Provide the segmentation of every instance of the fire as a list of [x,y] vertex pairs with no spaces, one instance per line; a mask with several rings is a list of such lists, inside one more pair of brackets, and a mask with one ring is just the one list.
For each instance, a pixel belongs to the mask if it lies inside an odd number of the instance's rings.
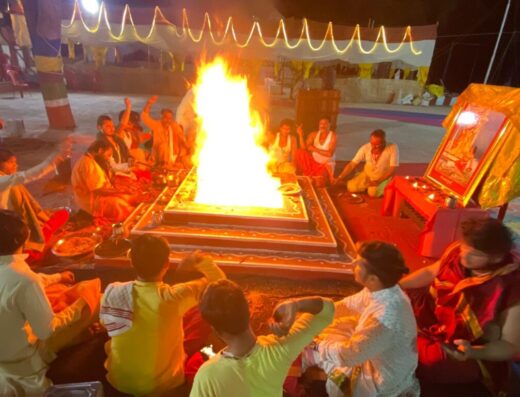
[[280,181],[269,174],[267,167],[269,156],[266,150],[258,144],[263,128],[257,113],[250,109],[250,96],[247,86],[247,80],[240,76],[232,75],[223,59],[218,58],[211,63],[202,66],[194,89],[195,97],[195,109],[199,119],[199,132],[197,136],[197,151],[194,157],[194,162],[197,168],[197,191],[195,202],[203,204],[279,208],[283,207],[282,193],[278,190]]

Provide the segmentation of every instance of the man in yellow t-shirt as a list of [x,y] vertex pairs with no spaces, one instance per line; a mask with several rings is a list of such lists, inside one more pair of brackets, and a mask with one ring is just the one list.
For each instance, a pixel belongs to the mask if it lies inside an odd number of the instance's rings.
[[[194,314],[191,310],[190,326],[198,333],[199,344],[193,343],[194,334],[186,331],[185,314],[195,307],[208,282],[225,278],[224,274],[209,258],[194,254],[187,257],[179,267],[187,271],[199,271],[205,277],[194,281],[173,285],[165,284],[162,280],[169,267],[169,246],[164,238],[143,235],[133,241],[130,255],[133,266],[137,274],[137,280],[127,283],[116,283],[108,285],[102,300],[100,317],[111,337],[105,348],[108,356],[105,366],[108,372],[107,379],[119,391],[137,396],[166,393],[185,383],[185,363],[189,355],[197,352],[203,346],[210,330],[206,324],[207,334],[203,335],[204,326],[199,316],[198,326],[194,326]],[[190,342],[191,346],[188,351],[186,342]]]
[[281,397],[283,393],[283,384],[291,365],[306,345],[332,321],[334,314],[334,305],[331,300],[315,297],[288,300],[278,305],[274,312],[271,329],[275,334],[256,337],[250,327],[248,302],[239,286],[229,280],[221,280],[208,285],[199,305],[202,317],[211,324],[215,332],[228,346],[202,366],[196,375],[190,397]]

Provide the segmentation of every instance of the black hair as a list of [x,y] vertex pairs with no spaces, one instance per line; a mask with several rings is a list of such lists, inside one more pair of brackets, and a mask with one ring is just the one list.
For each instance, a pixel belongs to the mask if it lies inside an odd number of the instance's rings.
[[107,140],[101,139],[99,139],[91,143],[87,149],[87,153],[93,154],[97,154],[101,149],[105,150],[105,151],[112,147],[112,146]]
[[404,259],[400,251],[395,245],[381,241],[373,240],[360,243],[358,247],[358,255],[367,262],[366,269],[368,273],[376,275],[384,286],[386,288],[392,287],[397,284],[403,275],[408,273],[409,269],[406,267]]
[[29,236],[29,229],[19,214],[14,211],[8,210],[0,210],[0,256],[9,255],[14,254],[18,249],[24,245]]
[[165,238],[147,235],[141,235],[132,241],[130,256],[132,264],[138,276],[145,280],[156,277],[164,268],[168,261],[170,250],[170,248]]
[[380,129],[375,129],[377,130],[372,131],[370,135],[371,136],[373,137],[383,139],[381,140],[386,140],[386,134],[384,130]]
[[208,285],[202,296],[199,304],[199,308],[202,318],[208,322],[217,332],[224,332],[233,335],[237,335],[244,332],[248,329],[250,316],[249,306],[246,298],[241,288],[235,283],[229,280],[219,280]]
[[162,114],[160,115],[164,115],[166,113],[171,113],[173,117],[174,113],[173,110],[169,108],[163,108],[160,113]]
[[292,119],[286,118],[284,119],[282,119],[279,125],[279,129],[280,128],[285,125],[289,126],[292,130],[294,126],[294,121]]
[[478,219],[480,218],[471,218],[461,223],[462,234],[464,242],[470,246],[489,255],[495,256],[504,256],[510,252],[514,245],[514,239],[511,230],[507,227],[499,220],[492,218]]
[[[133,123],[137,123],[140,121],[140,117],[139,113],[135,111],[131,111],[129,117],[129,121]],[[118,116],[118,120],[121,121],[126,110],[121,110]]]
[[112,121],[112,118],[109,116],[105,114],[101,115],[97,118],[97,126],[99,126],[101,127],[105,121]]

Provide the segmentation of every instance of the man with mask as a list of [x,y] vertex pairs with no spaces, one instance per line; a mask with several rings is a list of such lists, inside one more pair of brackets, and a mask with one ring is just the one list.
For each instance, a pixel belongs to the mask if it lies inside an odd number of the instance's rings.
[[417,374],[421,381],[428,383],[460,384],[484,381],[489,387],[493,381],[498,389],[501,375],[507,374],[507,361],[517,359],[520,355],[520,332],[518,328],[520,321],[520,273],[518,259],[513,256],[513,240],[511,231],[498,220],[490,219],[470,219],[462,224],[463,239],[449,247],[439,261],[415,272],[401,280],[400,286],[407,289],[412,301],[419,328],[418,346],[419,362]]
[[370,197],[381,197],[387,184],[389,183],[399,163],[399,155],[398,148],[396,144],[386,142],[386,134],[382,129],[377,129],[370,134],[370,142],[364,145],[360,148],[351,162],[347,164],[338,177],[333,180],[333,184],[337,184],[350,175],[361,162],[366,162],[363,171],[352,178],[347,183],[347,188],[350,193],[361,193],[366,191]]

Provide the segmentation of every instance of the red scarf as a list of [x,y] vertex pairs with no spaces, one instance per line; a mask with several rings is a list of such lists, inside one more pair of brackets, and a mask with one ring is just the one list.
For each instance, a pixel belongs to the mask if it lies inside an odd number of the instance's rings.
[[520,274],[519,265],[511,254],[507,255],[494,271],[482,276],[467,276],[467,271],[460,262],[460,244],[454,244],[441,259],[439,272],[430,289],[431,294],[435,301],[435,315],[439,324],[433,331],[443,339],[451,342],[455,339],[466,339],[472,342],[479,340],[483,335],[484,328],[490,323],[497,320],[500,313],[520,302]]

